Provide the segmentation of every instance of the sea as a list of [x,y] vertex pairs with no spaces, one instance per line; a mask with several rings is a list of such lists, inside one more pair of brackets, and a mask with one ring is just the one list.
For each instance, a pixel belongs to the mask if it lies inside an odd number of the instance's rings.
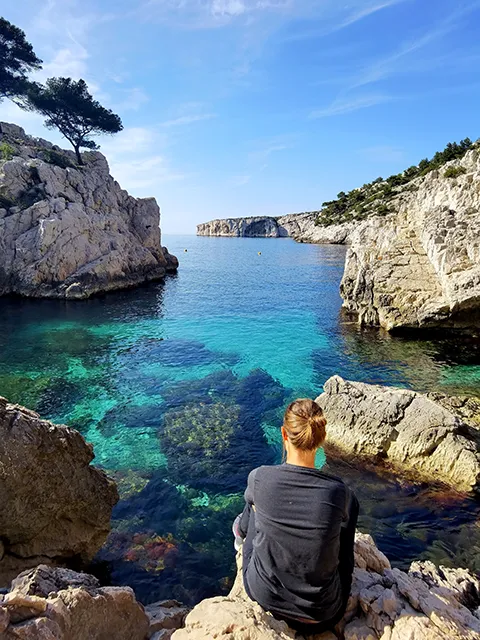
[[[395,336],[378,329],[361,329],[342,313],[339,291],[346,251],[342,246],[298,244],[288,238],[225,238],[164,235],[163,242],[180,260],[179,272],[162,282],[79,301],[39,300],[2,298],[0,321],[0,395],[33,409],[45,418],[77,428],[94,447],[95,463],[117,479],[121,498],[112,515],[112,533],[89,569],[110,584],[131,585],[143,603],[174,597],[188,604],[229,591],[235,571],[231,523],[242,507],[247,473],[257,465],[280,463],[282,455],[280,428],[284,409],[294,398],[319,396],[326,380],[333,375],[363,382],[455,394],[480,395],[480,341],[477,336],[428,334]],[[480,571],[480,504],[472,497],[441,488],[406,482],[404,478],[365,468],[355,460],[330,460],[320,450],[316,465],[345,478],[355,491],[361,504],[360,529],[370,533],[395,566],[406,569],[413,560],[426,559]]]

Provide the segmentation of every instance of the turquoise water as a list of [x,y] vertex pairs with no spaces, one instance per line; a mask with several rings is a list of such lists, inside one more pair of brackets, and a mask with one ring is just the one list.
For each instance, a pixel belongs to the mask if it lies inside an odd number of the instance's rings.
[[[180,271],[165,282],[80,302],[3,299],[0,326],[0,394],[40,412],[45,417],[77,427],[95,447],[96,461],[117,478],[122,498],[114,512],[113,531],[93,570],[116,584],[131,584],[144,602],[172,596],[189,603],[226,590],[233,574],[230,522],[242,506],[242,491],[250,468],[281,460],[279,429],[283,409],[294,397],[318,395],[326,379],[334,374],[362,381],[449,392],[480,394],[480,341],[474,337],[411,340],[373,331],[360,331],[342,318],[338,289],[343,269],[345,248],[297,244],[288,239],[235,239],[170,236],[163,241],[180,258]],[[361,527],[372,532],[383,549],[399,567],[420,556],[480,568],[478,505],[469,498],[422,487],[413,487],[366,472],[351,463],[327,462],[329,469],[346,477],[358,494],[362,505]],[[326,462],[320,453],[318,464]]]

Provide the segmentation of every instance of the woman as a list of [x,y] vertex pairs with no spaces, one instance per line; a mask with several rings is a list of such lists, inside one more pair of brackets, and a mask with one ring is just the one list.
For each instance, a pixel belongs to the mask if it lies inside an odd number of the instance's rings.
[[315,469],[315,454],[326,438],[326,421],[320,406],[311,399],[299,399],[288,405],[281,430],[286,456],[286,464],[259,467],[250,473],[245,494],[246,507],[234,524],[234,534],[243,540],[243,581],[248,595],[277,618],[285,620],[293,628],[304,633],[319,633],[332,628],[343,616],[350,592],[354,562],[354,537],[358,511],[358,502],[353,493],[340,479]]

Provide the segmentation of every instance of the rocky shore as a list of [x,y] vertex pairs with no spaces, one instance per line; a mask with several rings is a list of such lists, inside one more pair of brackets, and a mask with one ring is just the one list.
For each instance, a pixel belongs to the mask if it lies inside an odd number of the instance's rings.
[[[118,498],[114,483],[101,471],[90,465],[94,453],[76,430],[42,420],[36,414],[0,398],[0,484],[7,501],[0,515],[0,583],[7,588],[0,597],[0,640],[196,640],[209,640],[220,637],[232,640],[265,640],[302,638],[246,597],[239,571],[230,595],[202,600],[190,613],[175,599],[142,606],[130,588],[101,586],[96,577],[63,567],[91,559],[106,538],[112,508]],[[478,460],[473,433],[478,419],[477,403],[442,396],[428,397],[408,391],[347,382],[335,376],[325,386],[325,392],[319,398],[328,417],[330,442],[374,459],[387,456],[395,463],[408,461],[418,478],[438,480],[441,464],[447,470],[442,479],[463,490],[475,486]],[[355,567],[351,596],[344,618],[334,631],[309,638],[315,640],[480,640],[480,581],[466,569],[438,568],[430,562],[413,562],[408,572],[393,568],[368,535],[357,533],[355,545]],[[392,455],[391,450],[401,451],[403,456]]]
[[178,262],[161,243],[159,208],[154,198],[136,199],[123,190],[110,174],[106,158],[99,152],[83,153],[85,166],[77,166],[75,154],[55,146],[45,140],[30,137],[18,126],[0,122],[0,294],[19,294],[24,296],[81,299],[96,293],[134,286],[147,281],[162,279],[166,273],[177,269]]

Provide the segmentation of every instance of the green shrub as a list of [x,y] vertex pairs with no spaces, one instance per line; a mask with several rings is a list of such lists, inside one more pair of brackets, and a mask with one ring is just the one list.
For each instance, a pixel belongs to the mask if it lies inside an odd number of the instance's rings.
[[57,166],[64,169],[69,168],[74,168],[76,165],[68,159],[68,157],[62,153],[52,149],[48,149],[43,152],[43,157],[45,161],[49,163]]
[[466,169],[465,168],[461,166],[455,167],[452,166],[447,168],[444,173],[444,177],[447,178],[455,178],[461,175],[466,173]]
[[2,142],[1,144],[0,142],[0,157],[3,161],[7,161],[12,159],[14,157],[15,153],[15,149],[11,145],[6,142]]

